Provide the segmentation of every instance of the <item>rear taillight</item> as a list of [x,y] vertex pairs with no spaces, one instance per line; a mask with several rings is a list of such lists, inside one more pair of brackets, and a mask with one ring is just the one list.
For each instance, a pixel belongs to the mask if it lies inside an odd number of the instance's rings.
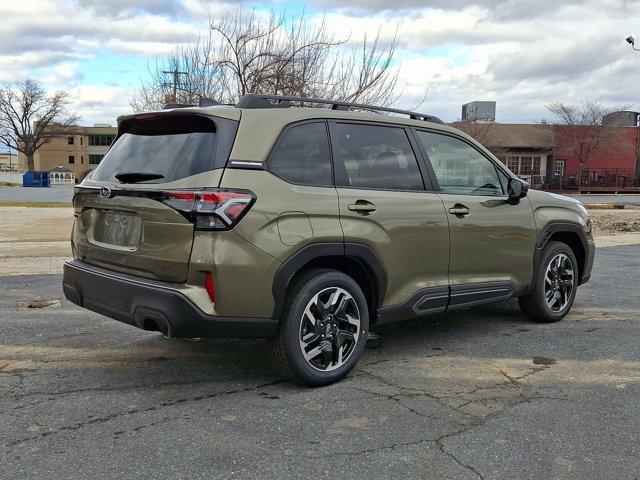
[[187,191],[165,191],[162,200],[165,204],[179,211],[194,224],[197,230],[226,230],[234,227],[251,207],[255,200],[255,196],[252,192],[244,190],[224,190]]

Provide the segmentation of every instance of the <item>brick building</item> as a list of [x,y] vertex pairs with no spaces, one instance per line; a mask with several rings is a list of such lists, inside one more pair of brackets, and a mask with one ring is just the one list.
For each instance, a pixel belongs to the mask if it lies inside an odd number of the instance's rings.
[[[516,175],[528,181],[533,188],[557,190],[567,190],[578,189],[578,181],[580,166],[575,150],[577,145],[576,136],[588,143],[590,126],[573,127],[545,124],[503,124],[492,122],[457,122],[452,125],[473,137],[488,148],[510,168]],[[607,132],[583,168],[581,186],[581,190],[594,192],[603,191],[640,191],[640,115],[635,112],[616,112],[610,115],[614,121],[608,123]]]
[[554,130],[552,126],[544,124],[502,124],[490,122],[477,123],[473,122],[457,122],[452,125],[463,131],[476,139],[507,165],[509,169],[521,178],[529,182],[532,188],[542,188],[545,183],[548,171],[554,168],[553,162],[555,145],[554,140]]
[[[117,133],[117,128],[102,124],[97,124],[92,127],[77,126],[72,134],[55,139],[38,150],[34,159],[34,170],[48,171],[61,166],[74,172],[76,177],[82,178],[86,172],[94,168],[103,158]],[[18,160],[23,169],[26,162],[24,155],[20,153]]]
[[[607,128],[608,132],[606,136],[594,150],[587,162],[583,167],[582,178],[582,188],[591,191],[609,191],[612,187],[619,191],[638,189],[639,185],[639,164],[640,128],[633,126],[613,126]],[[556,167],[555,177],[550,178],[550,188],[558,189],[577,188],[577,181],[580,164],[575,152],[576,146],[581,145],[575,139],[575,127],[557,126],[555,130],[555,145],[554,160]],[[588,138],[588,127],[579,127],[586,131],[581,134]]]

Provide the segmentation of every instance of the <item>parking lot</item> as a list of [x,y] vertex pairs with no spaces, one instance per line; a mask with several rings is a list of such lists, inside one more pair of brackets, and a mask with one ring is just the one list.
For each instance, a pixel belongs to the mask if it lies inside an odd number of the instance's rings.
[[68,185],[57,186],[46,188],[33,188],[17,186],[9,187],[0,187],[0,203],[5,202],[54,202],[71,203],[74,189]]
[[580,289],[572,314],[556,325],[530,324],[513,302],[379,328],[381,339],[368,347],[363,360],[346,381],[321,389],[306,389],[287,382],[272,366],[262,340],[172,340],[155,333],[143,332],[78,308],[63,300],[61,308],[16,309],[18,300],[61,299],[60,275],[2,277],[0,366],[0,478],[191,478],[370,478],[581,478],[637,478],[640,474],[640,403],[639,290],[640,245],[598,248],[592,281]]

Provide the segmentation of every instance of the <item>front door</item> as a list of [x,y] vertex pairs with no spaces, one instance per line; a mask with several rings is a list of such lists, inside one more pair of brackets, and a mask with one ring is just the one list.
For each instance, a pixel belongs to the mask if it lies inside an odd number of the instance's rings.
[[449,277],[451,288],[450,307],[463,306],[510,297],[519,293],[531,282],[533,273],[533,257],[537,235],[531,206],[527,197],[514,205],[507,201],[506,188],[507,176],[496,163],[466,140],[450,135],[425,131],[417,131],[417,136],[424,148],[438,184],[438,192],[449,218],[450,230],[450,260]]
[[417,144],[412,139],[411,132],[402,127],[351,122],[330,122],[336,184],[339,200],[340,218],[346,245],[351,243],[367,245],[382,262],[387,278],[386,292],[378,303],[385,308],[379,311],[379,321],[393,320],[400,316],[413,316],[431,312],[442,311],[446,308],[448,293],[449,230],[447,216],[441,199],[432,190],[425,166],[416,159]]

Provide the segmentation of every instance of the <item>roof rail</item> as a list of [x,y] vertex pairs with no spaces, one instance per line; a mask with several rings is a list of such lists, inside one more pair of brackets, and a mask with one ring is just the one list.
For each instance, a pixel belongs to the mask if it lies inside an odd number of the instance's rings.
[[240,99],[235,107],[249,109],[272,108],[287,108],[291,107],[292,102],[303,103],[311,103],[329,105],[332,110],[346,110],[357,109],[401,114],[407,115],[412,119],[444,124],[442,120],[435,116],[420,113],[406,110],[348,102],[305,97],[275,95],[245,94]]

